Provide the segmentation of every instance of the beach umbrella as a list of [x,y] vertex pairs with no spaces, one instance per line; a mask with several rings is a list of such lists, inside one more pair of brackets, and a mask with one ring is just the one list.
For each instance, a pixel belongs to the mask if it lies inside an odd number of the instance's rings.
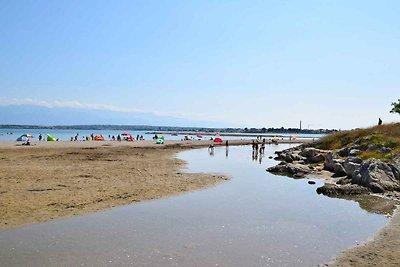
[[218,143],[222,143],[223,142],[221,138],[218,137],[214,139],[214,142]]
[[24,142],[28,140],[28,138],[25,134],[23,135],[22,135],[15,140],[17,141],[24,141]]
[[120,135],[124,136],[131,136],[131,133],[127,132],[125,132]]

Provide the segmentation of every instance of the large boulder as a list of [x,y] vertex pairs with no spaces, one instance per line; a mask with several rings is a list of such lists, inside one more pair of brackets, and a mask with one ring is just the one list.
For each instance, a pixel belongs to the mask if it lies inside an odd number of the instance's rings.
[[306,147],[301,151],[300,155],[306,158],[311,158],[316,156],[320,154],[323,155],[327,153],[327,151],[318,149],[311,147]]
[[379,160],[375,159],[370,159],[362,162],[358,171],[355,171],[352,176],[352,183],[364,186],[370,188],[372,192],[378,193],[382,193],[386,190],[393,191],[393,190],[400,191],[400,185],[399,181],[400,177],[400,171],[397,165],[392,164],[388,164]]
[[340,159],[336,159],[335,160],[334,155],[332,152],[328,152],[325,157],[324,168],[326,170],[330,171],[334,173],[334,176],[339,177],[347,175],[347,174],[343,166],[344,160]]
[[306,162],[310,164],[324,162],[325,160],[325,156],[321,154],[318,154],[314,156],[306,159]]
[[362,163],[362,159],[361,159],[357,157],[349,157],[344,161],[343,166],[347,175],[347,177],[351,178],[359,171],[361,163]]
[[267,171],[272,173],[276,173],[293,176],[296,177],[305,177],[305,175],[310,173],[313,171],[308,166],[300,164],[288,163],[281,163],[277,165],[269,168],[268,167]]
[[353,184],[338,185],[334,184],[325,184],[324,186],[320,187],[316,190],[318,194],[322,194],[330,196],[339,195],[348,195],[365,194],[370,192],[368,189],[362,186]]

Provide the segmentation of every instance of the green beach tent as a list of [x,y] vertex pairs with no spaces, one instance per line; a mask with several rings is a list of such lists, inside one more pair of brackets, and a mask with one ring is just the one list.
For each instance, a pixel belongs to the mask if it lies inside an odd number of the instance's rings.
[[48,134],[47,135],[47,141],[56,141],[58,140],[54,137]]

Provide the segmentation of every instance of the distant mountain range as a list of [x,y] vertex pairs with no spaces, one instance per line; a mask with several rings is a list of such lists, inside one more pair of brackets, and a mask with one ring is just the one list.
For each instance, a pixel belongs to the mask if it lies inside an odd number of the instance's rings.
[[0,125],[36,125],[47,126],[56,125],[60,126],[65,125],[156,125],[167,126],[190,127],[224,127],[228,126],[217,122],[209,121],[199,121],[179,118],[168,116],[158,116],[151,113],[131,112],[119,112],[99,110],[95,110],[71,108],[53,108],[31,105],[12,105],[8,106],[0,106]]

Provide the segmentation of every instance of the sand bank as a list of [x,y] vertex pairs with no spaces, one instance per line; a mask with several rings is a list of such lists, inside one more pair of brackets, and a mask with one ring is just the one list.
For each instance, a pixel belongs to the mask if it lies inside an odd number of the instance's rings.
[[175,158],[176,153],[183,149],[177,146],[160,146],[156,148],[151,145],[147,146],[143,143],[133,146],[115,142],[111,145],[100,142],[42,142],[29,147],[17,147],[13,144],[7,144],[0,146],[0,229],[10,228],[23,225],[41,222],[57,218],[102,210],[116,206],[140,201],[164,197],[212,186],[227,179],[221,175],[203,174],[190,174],[182,172],[185,163]]

